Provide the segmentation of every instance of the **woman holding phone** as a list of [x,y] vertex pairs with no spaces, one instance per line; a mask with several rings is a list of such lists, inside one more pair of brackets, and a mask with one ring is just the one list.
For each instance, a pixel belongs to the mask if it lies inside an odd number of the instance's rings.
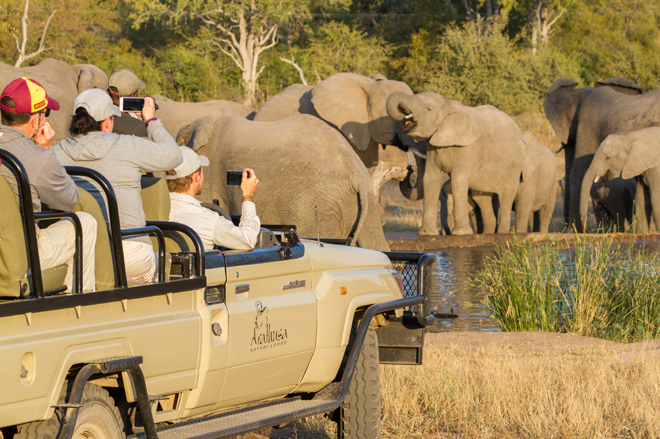
[[[121,114],[107,93],[99,89],[90,89],[81,93],[74,102],[74,113],[70,128],[70,136],[60,142],[53,149],[62,165],[74,165],[93,169],[104,175],[112,185],[117,198],[121,228],[126,229],[144,227],[146,223],[140,195],[140,180],[143,172],[163,172],[174,168],[182,163],[182,155],[175,141],[155,116],[155,103],[152,97],[146,97],[142,113],[149,140],[134,136],[113,133],[114,119]],[[155,280],[157,275],[157,259],[148,235],[123,240],[123,247],[127,278],[129,285],[149,283]]]

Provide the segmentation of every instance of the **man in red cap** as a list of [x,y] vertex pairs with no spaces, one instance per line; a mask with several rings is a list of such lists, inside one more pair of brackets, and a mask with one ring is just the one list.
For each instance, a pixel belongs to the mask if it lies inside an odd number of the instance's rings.
[[[2,121],[0,128],[0,148],[9,152],[18,158],[27,172],[30,184],[34,212],[40,212],[42,203],[55,210],[70,211],[78,204],[78,191],[74,182],[66,172],[50,148],[55,132],[47,121],[50,111],[59,110],[60,106],[58,102],[48,96],[44,88],[32,78],[23,77],[13,81],[5,87],[0,96],[0,110]],[[73,224],[68,220],[62,220],[44,229],[37,228],[38,243],[41,268],[46,269],[64,264],[68,264],[67,276],[65,280],[67,287],[71,290],[75,234]],[[97,228],[95,219],[87,213],[79,212],[83,235],[83,291],[95,291],[94,261],[94,252]],[[18,201],[18,188],[12,172],[6,166],[0,166],[0,173],[9,183]]]

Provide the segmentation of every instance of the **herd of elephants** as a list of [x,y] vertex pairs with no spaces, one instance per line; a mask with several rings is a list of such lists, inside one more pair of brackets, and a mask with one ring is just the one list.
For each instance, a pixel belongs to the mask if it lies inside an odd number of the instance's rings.
[[[381,250],[388,249],[380,219],[371,176],[379,162],[379,151],[386,146],[400,148],[408,153],[408,176],[399,184],[403,195],[413,200],[423,200],[423,220],[419,235],[438,235],[438,203],[442,202],[449,213],[448,227],[452,235],[510,232],[512,210],[516,212],[516,232],[547,231],[556,202],[557,180],[555,153],[535,139],[534,134],[522,132],[511,117],[492,106],[468,107],[433,92],[413,93],[407,84],[377,75],[368,77],[352,73],[338,73],[312,86],[293,84],[264,103],[257,112],[236,102],[220,100],[184,104],[161,96],[154,96],[160,108],[156,115],[177,141],[208,157],[211,163],[206,173],[203,201],[217,200],[233,214],[240,209],[241,191],[225,184],[226,170],[253,167],[261,182],[254,199],[263,224],[296,224],[302,237],[316,237],[318,224],[322,238],[349,239],[352,245]],[[565,155],[564,218],[568,226],[582,232],[590,200],[600,224],[620,230],[634,223],[637,232],[646,232],[660,213],[660,89],[644,93],[634,81],[624,78],[612,78],[597,82],[594,87],[578,87],[574,80],[559,78],[548,90],[544,104],[545,114],[562,143]],[[75,96],[87,88],[107,88],[108,76],[95,65],[72,65],[48,58],[35,66],[19,68],[0,63],[0,88],[19,76],[29,76],[40,82],[62,107],[48,119],[56,132],[55,143],[67,136]]]

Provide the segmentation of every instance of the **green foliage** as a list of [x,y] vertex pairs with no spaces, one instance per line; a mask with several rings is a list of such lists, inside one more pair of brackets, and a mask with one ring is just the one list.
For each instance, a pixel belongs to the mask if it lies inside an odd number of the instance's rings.
[[342,72],[349,72],[361,74],[366,76],[376,73],[386,73],[387,63],[392,50],[391,46],[385,42],[375,37],[368,37],[363,31],[349,26],[344,23],[335,21],[329,21],[310,34],[308,48],[303,51],[308,68],[304,71],[312,71],[312,67],[322,79],[334,74]]
[[660,258],[638,249],[631,243],[614,244],[611,239],[597,239],[575,235],[575,247],[570,253],[557,242],[540,245],[515,240],[505,247],[499,247],[494,257],[486,261],[484,270],[478,274],[477,282],[487,293],[485,304],[492,309],[501,329],[507,331],[536,331],[565,332],[625,342],[639,341],[660,337]]
[[516,115],[526,111],[540,111],[545,93],[554,80],[559,77],[572,75],[570,67],[553,49],[540,50],[535,54],[530,50],[517,48],[520,38],[512,39],[504,34],[504,20],[466,22],[462,27],[454,26],[449,28],[437,47],[437,53],[431,67],[435,67],[435,71],[425,88],[468,105],[493,105],[510,114]]
[[660,44],[660,33],[657,15],[660,8],[660,0],[585,0],[577,3],[568,13],[570,20],[566,20],[554,39],[553,44],[568,57],[578,60],[580,67],[580,75],[586,84],[591,84],[598,80],[610,77],[621,76],[636,80],[645,90],[660,87]]

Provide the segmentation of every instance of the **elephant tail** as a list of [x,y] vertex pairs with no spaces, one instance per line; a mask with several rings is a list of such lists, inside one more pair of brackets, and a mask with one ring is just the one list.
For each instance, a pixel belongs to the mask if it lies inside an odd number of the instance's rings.
[[359,218],[357,225],[352,233],[349,237],[351,241],[350,246],[356,246],[359,237],[368,216],[369,208],[369,197],[375,200],[370,184],[372,179],[358,178],[358,184],[359,210],[358,214]]

